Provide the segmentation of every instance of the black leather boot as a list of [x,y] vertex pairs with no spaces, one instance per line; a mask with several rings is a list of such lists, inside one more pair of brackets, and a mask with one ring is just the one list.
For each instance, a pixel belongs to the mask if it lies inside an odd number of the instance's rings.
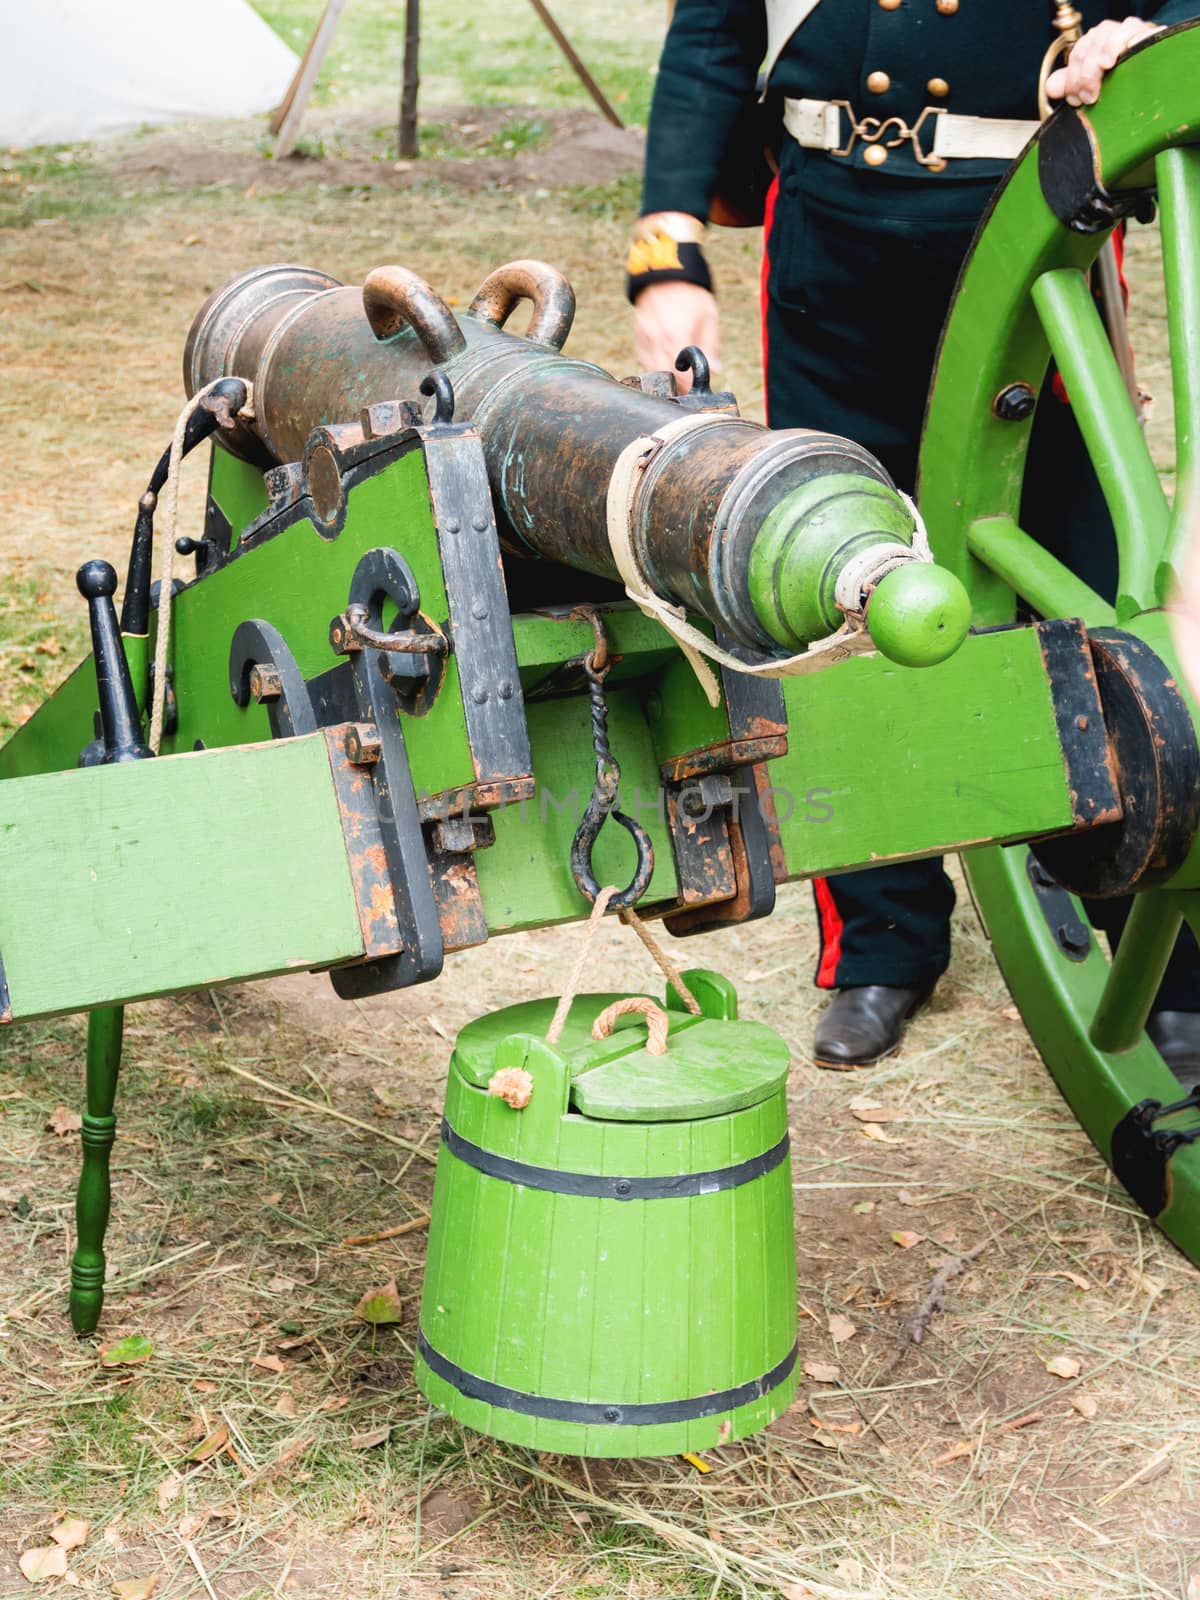
[[1163,1010],[1151,1015],[1146,1026],[1146,1032],[1183,1088],[1190,1091],[1200,1085],[1200,1012]]
[[871,1065],[896,1049],[901,1040],[905,1023],[930,997],[934,985],[908,987],[868,985],[840,989],[819,1020],[815,1033],[813,1050],[815,1065],[835,1071]]

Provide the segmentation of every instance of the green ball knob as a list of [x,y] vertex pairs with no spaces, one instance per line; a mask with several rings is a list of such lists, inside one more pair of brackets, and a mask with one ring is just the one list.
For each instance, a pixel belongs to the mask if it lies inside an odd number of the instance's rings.
[[898,567],[884,577],[870,596],[866,621],[875,646],[884,656],[905,667],[933,666],[951,656],[965,640],[970,625],[971,605],[967,592],[958,578],[943,568],[923,562],[910,561]]

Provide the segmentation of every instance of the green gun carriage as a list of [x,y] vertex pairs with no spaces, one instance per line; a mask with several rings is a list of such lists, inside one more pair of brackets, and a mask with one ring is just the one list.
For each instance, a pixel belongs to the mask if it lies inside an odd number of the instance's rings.
[[[150,583],[165,456],[141,502],[119,620],[112,568],[89,562],[78,579],[90,609],[94,651],[0,751],[2,1021],[90,1011],[84,1153],[71,1305],[76,1328],[91,1331],[100,1314],[122,1008],[128,1001],[302,969],[323,969],[346,998],[432,980],[452,953],[510,932],[583,919],[601,883],[679,937],[769,915],[779,882],[877,863],[959,851],[999,963],[1045,1064],[1117,1177],[1179,1247],[1200,1260],[1200,1096],[1184,1095],[1142,1030],[1180,925],[1200,930],[1200,764],[1195,703],[1177,674],[1164,606],[1200,511],[1200,27],[1159,35],[1122,62],[1095,108],[1060,111],[1044,125],[994,201],[958,287],[929,399],[917,515],[863,448],[818,431],[769,432],[739,417],[731,396],[711,393],[701,352],[685,353],[699,381],[680,399],[665,373],[623,383],[561,353],[574,314],[570,285],[543,262],[502,266],[458,317],[412,272],[384,266],[357,289],[295,265],[263,267],[226,284],[196,316],[184,359],[192,410],[176,455],[214,436],[205,524],[176,544],[188,578],[163,572],[169,605],[159,753],[147,736],[165,588]],[[1165,497],[1087,279],[1113,227],[1158,205],[1162,227],[1178,459],[1174,505]],[[1065,380],[1116,527],[1121,582],[1110,605],[1021,531],[1018,512],[1033,410],[1051,357]],[[1135,897],[1115,960],[1088,924],[1083,897]],[[219,822],[220,855],[179,850],[181,817]],[[524,336],[504,326],[519,302],[533,305]]]

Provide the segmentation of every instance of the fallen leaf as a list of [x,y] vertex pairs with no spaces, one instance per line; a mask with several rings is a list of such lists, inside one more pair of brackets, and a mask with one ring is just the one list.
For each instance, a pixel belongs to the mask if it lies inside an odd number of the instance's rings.
[[876,1202],[872,1200],[861,1200],[853,1205],[852,1212],[858,1215],[864,1215],[872,1213],[876,1206]]
[[934,1241],[943,1244],[952,1244],[958,1237],[957,1230],[953,1225],[949,1225],[937,1231],[932,1235]]
[[814,1591],[802,1583],[788,1584],[779,1591],[782,1600],[814,1600]]
[[216,1393],[218,1386],[215,1382],[208,1380],[201,1379],[195,1381],[193,1386],[198,1393],[207,1394]]
[[834,1576],[842,1581],[857,1586],[861,1586],[864,1580],[864,1570],[861,1563],[855,1558],[849,1557],[838,1563],[834,1570]]
[[814,1360],[803,1363],[803,1372],[815,1381],[821,1383],[832,1383],[837,1382],[840,1376],[840,1369],[837,1365]]
[[375,1325],[394,1325],[403,1322],[403,1306],[394,1276],[383,1287],[365,1293],[356,1307],[356,1315],[366,1322]]
[[102,1536],[104,1543],[114,1549],[122,1547],[123,1542],[123,1530],[122,1526],[123,1518],[122,1513],[117,1513],[106,1527]]
[[22,1573],[30,1583],[39,1583],[52,1578],[61,1578],[65,1576],[68,1564],[66,1551],[56,1544],[46,1547],[39,1547],[25,1551],[18,1559],[18,1564]]
[[140,1363],[146,1361],[154,1351],[151,1339],[141,1335],[131,1335],[100,1349],[99,1353],[101,1365],[107,1368],[112,1368]]
[[861,1135],[876,1142],[892,1145],[898,1145],[905,1142],[900,1138],[886,1134],[881,1127],[874,1123],[866,1123],[858,1128]]
[[156,1500],[159,1511],[165,1511],[178,1497],[182,1488],[182,1478],[173,1471],[156,1486]]
[[1057,1269],[1037,1276],[1048,1278],[1065,1278],[1082,1291],[1086,1292],[1090,1290],[1092,1286],[1089,1280],[1081,1274],[1068,1269]]
[[900,1120],[904,1117],[904,1112],[898,1109],[885,1107],[881,1105],[856,1106],[851,1102],[850,1109],[855,1118],[864,1123],[883,1123]]
[[290,1391],[284,1390],[278,1397],[273,1408],[275,1414],[281,1418],[293,1419],[298,1415],[296,1399]]
[[150,1600],[161,1578],[162,1573],[157,1573],[145,1578],[132,1578],[115,1582],[111,1588],[116,1600]]
[[296,1281],[283,1275],[275,1275],[267,1281],[266,1289],[276,1294],[287,1294],[296,1287]]
[[827,1326],[830,1335],[835,1344],[839,1344],[853,1337],[857,1331],[857,1326],[848,1318],[839,1312],[829,1315]]
[[386,1441],[391,1431],[390,1424],[376,1429],[351,1435],[349,1439],[350,1448],[359,1450],[372,1448]]
[[916,1207],[920,1205],[920,1200],[907,1189],[902,1189],[897,1191],[896,1198],[898,1202],[906,1207]]
[[924,1236],[910,1230],[895,1230],[891,1235],[892,1241],[901,1248],[907,1250],[912,1248],[924,1241]]
[[1200,1600],[1200,1571],[1196,1571],[1189,1578],[1186,1596],[1186,1600]]
[[282,1374],[285,1370],[285,1365],[281,1358],[275,1354],[257,1355],[250,1358],[250,1364],[267,1371],[277,1374]]
[[68,1517],[51,1529],[50,1537],[64,1550],[70,1551],[83,1545],[89,1534],[89,1524],[81,1519]]
[[1007,1020],[1020,1023],[1022,1019],[1019,1009],[1015,1005],[1012,1005],[1001,1008],[1000,1015]]
[[1082,1363],[1075,1358],[1063,1355],[1058,1355],[1045,1363],[1045,1370],[1051,1375],[1065,1379],[1073,1379],[1079,1376],[1082,1370]]
[[186,1457],[187,1461],[201,1462],[215,1455],[227,1445],[229,1437],[227,1425],[221,1423],[195,1446]]
[[45,1128],[61,1137],[82,1130],[82,1119],[81,1115],[60,1104],[53,1109],[46,1121]]
[[203,1528],[207,1519],[206,1515],[191,1514],[184,1517],[180,1520],[176,1530],[179,1538],[186,1541],[192,1540]]
[[323,1413],[335,1412],[344,1408],[349,1404],[349,1396],[330,1396],[321,1402],[317,1409]]
[[1070,1402],[1072,1406],[1081,1416],[1090,1421],[1097,1415],[1099,1408],[1097,1400],[1091,1395],[1080,1393],[1073,1395]]
[[52,657],[56,657],[62,652],[62,647],[55,635],[49,635],[36,645],[35,650],[39,653]]
[[268,1206],[278,1206],[283,1197],[282,1191],[275,1191],[268,1194],[263,1197],[262,1204]]

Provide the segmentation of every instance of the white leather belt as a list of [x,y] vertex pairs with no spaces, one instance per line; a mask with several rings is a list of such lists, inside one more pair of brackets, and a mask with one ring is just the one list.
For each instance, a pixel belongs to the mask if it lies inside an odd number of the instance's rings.
[[[941,171],[949,160],[965,159],[1014,160],[1040,126],[1035,120],[981,118],[954,114],[937,107],[927,106],[911,126],[901,116],[858,118],[849,102],[842,100],[786,99],[784,103],[784,126],[801,146],[847,157],[859,141],[880,152],[872,164],[882,165],[889,151],[908,144],[920,165]],[[932,144],[927,154],[920,137],[932,118]]]

